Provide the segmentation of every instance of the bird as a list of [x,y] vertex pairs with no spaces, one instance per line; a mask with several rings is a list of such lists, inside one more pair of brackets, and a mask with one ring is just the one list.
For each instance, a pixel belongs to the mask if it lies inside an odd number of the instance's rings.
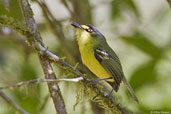
[[108,44],[104,35],[100,32],[93,26],[89,24],[81,25],[75,22],[72,22],[71,24],[76,30],[76,37],[78,44],[79,50],[81,55],[81,59],[84,65],[94,74],[99,78],[102,79],[106,79],[105,81],[112,86],[112,91],[113,89],[116,93],[117,92],[120,86],[120,83],[123,82],[128,89],[134,99],[138,104],[139,102],[139,101],[132,88],[125,77],[121,64],[121,63],[118,57],[111,47]]

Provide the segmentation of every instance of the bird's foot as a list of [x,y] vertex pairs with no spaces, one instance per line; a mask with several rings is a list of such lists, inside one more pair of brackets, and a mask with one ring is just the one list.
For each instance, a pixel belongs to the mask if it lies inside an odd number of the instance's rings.
[[114,100],[114,98],[112,94],[114,90],[113,87],[112,89],[109,94],[110,95],[108,95],[110,99]]
[[114,90],[113,87],[109,94],[109,96],[113,97],[112,96],[112,94]]
[[104,80],[105,81],[109,79],[112,79],[112,77],[108,78],[105,78],[94,80],[95,83],[96,81],[96,83]]

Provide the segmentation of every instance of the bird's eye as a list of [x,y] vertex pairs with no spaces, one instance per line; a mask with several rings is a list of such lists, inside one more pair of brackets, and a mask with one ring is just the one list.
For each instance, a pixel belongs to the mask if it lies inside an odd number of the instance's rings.
[[94,31],[90,28],[88,28],[84,30],[86,30],[86,31],[91,33],[92,32]]

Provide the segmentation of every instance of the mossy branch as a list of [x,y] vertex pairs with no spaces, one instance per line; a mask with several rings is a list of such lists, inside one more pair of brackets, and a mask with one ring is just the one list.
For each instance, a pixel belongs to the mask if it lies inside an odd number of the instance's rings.
[[[38,30],[37,31],[37,26],[33,17],[32,9],[31,9],[29,4],[27,0],[18,0],[19,5],[20,3],[21,10],[23,14],[26,24],[27,27],[32,31],[34,31],[30,33],[32,34],[27,34],[27,36],[28,40],[32,39],[32,41],[28,41],[35,45],[32,46],[36,49],[36,50],[38,54],[41,65],[44,72],[45,78],[48,79],[56,79],[56,76],[50,63],[48,59],[44,56],[41,55],[43,54],[39,51],[38,46],[44,46],[43,43],[42,39]],[[61,93],[60,89],[57,83],[53,82],[52,83],[48,83],[49,90],[57,113],[60,114],[65,114],[67,113],[65,107],[64,101],[62,96]]]
[[[85,89],[86,96],[93,101],[96,102],[102,107],[108,110],[110,110],[115,114],[119,114],[124,113],[122,114],[128,113],[132,113],[123,108],[114,101],[114,99],[107,95],[107,93],[101,89],[94,83],[91,83],[93,82],[85,78],[80,82],[84,85]],[[69,70],[69,71],[75,75],[81,77],[79,76],[84,77],[84,75],[78,70],[74,67],[69,64],[61,59],[57,56],[49,51],[43,46],[39,43],[38,42],[34,42],[35,46],[34,46],[35,48],[41,56],[45,56],[46,61],[52,61],[59,65],[61,68]],[[32,31],[26,28],[24,29],[21,27],[17,25],[19,25],[21,24],[17,24],[16,23],[14,27],[11,23],[12,22],[7,22],[9,21],[8,17],[6,17],[2,16],[1,18],[0,16],[0,24],[2,25],[9,26],[15,30],[17,32],[22,33],[22,35],[26,36],[28,35],[24,33],[30,32],[28,33],[31,34],[32,34]],[[10,19],[10,21],[15,21],[12,19]],[[16,29],[14,28],[18,28]],[[9,24],[11,25],[8,25]],[[97,97],[94,97],[95,96]]]

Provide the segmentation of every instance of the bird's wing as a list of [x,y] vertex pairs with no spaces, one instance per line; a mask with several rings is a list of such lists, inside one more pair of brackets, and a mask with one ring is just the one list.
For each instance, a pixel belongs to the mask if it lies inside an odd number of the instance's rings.
[[94,51],[94,55],[95,57],[98,61],[104,68],[105,70],[111,74],[111,76],[114,80],[114,82],[108,82],[111,86],[112,84],[113,89],[117,92],[119,88],[119,87],[124,75],[123,74],[122,68],[120,63],[119,59],[113,50],[110,50],[110,55],[108,51],[104,50],[101,47],[101,50],[98,46],[98,48],[95,48]]

